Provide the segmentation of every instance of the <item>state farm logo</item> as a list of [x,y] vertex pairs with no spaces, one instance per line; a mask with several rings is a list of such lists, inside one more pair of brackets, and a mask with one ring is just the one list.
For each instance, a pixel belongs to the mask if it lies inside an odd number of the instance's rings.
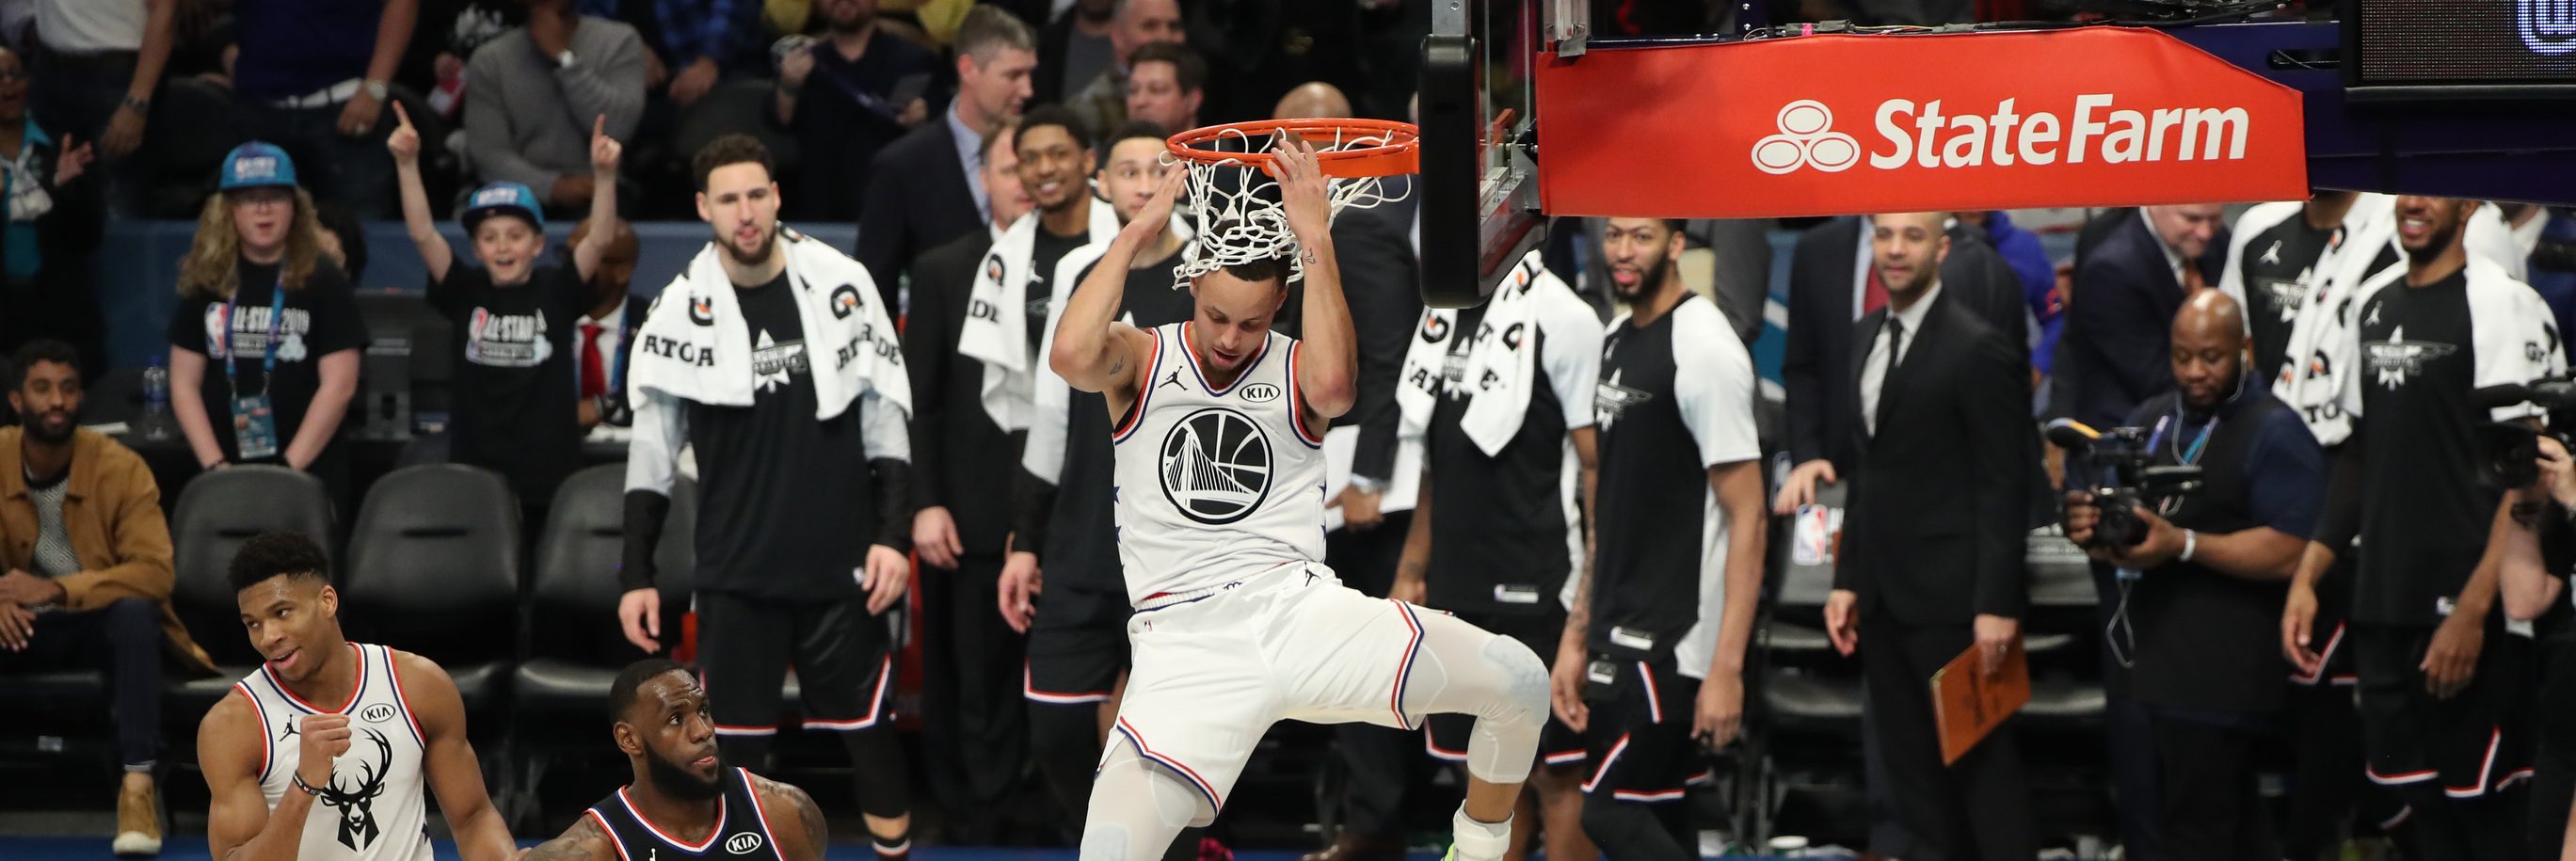
[[[2137,110],[2117,107],[2113,93],[2077,94],[2070,113],[2018,110],[2017,99],[2005,98],[1984,113],[1945,114],[1943,100],[1886,99],[1874,108],[1874,129],[1878,137],[1866,154],[1870,167],[1886,171],[1908,167],[1937,168],[2098,163],[2109,165],[2174,161],[2236,161],[2244,159],[2253,130],[2252,116],[2245,107],[2172,107]],[[1785,105],[1777,114],[1778,133],[1760,138],[1751,150],[1754,166],[1768,174],[1783,175],[1807,168],[1829,173],[1845,171],[1860,162],[1864,147],[1850,135],[1832,130],[1833,110],[1817,100],[1798,100]]]
[[1850,135],[1829,130],[1834,119],[1831,110],[1816,100],[1797,100],[1783,107],[1776,116],[1779,133],[1762,138],[1753,148],[1752,157],[1757,168],[1769,174],[1783,175],[1808,166],[1826,172],[1840,172],[1858,163],[1860,152],[1858,144]]

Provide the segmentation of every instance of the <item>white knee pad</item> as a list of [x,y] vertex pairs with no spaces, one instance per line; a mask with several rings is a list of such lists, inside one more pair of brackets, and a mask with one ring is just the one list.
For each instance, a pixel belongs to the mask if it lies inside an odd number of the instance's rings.
[[1094,783],[1079,853],[1079,861],[1151,861],[1158,858],[1184,828],[1212,822],[1215,812],[1204,796],[1189,782],[1141,757],[1125,739],[1113,736]]
[[1469,741],[1467,768],[1472,777],[1492,783],[1516,783],[1525,780],[1535,758],[1540,735],[1549,712],[1549,679],[1543,663],[1528,647],[1511,638],[1495,635],[1446,615],[1423,614],[1424,638],[1408,677],[1407,710],[1414,713],[1460,713],[1478,718]]
[[1498,635],[1490,637],[1480,652],[1480,657],[1502,675],[1502,696],[1491,712],[1482,715],[1494,719],[1537,726],[1543,725],[1550,712],[1550,678],[1544,663],[1530,648],[1515,639]]

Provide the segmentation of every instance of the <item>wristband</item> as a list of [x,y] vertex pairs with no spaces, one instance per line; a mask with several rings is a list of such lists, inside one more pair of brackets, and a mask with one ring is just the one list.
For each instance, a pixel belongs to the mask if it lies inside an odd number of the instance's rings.
[[293,787],[309,795],[317,797],[321,796],[321,790],[313,787],[303,780],[299,774],[291,774]]
[[2179,560],[2187,563],[2192,562],[2196,549],[2196,531],[2186,529],[2185,534],[2185,541],[2183,549],[2179,556]]
[[151,102],[149,98],[138,98],[129,94],[121,98],[119,103],[120,107],[132,108],[139,112],[148,112]]

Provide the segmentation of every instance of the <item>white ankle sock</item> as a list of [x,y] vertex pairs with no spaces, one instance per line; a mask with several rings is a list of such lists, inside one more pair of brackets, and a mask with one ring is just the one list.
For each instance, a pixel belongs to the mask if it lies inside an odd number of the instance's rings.
[[1454,844],[1457,861],[1499,861],[1507,851],[1512,831],[1510,816],[1499,822],[1487,823],[1478,821],[1469,816],[1462,805],[1453,818]]

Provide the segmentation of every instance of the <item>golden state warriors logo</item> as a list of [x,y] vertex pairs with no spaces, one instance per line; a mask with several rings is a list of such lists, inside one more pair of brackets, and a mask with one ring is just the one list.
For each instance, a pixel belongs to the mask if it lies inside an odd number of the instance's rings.
[[1266,497],[1272,481],[1272,450],[1262,426],[1242,413],[1223,407],[1206,407],[1175,423],[1160,447],[1160,480],[1165,497],[1184,515],[1202,524],[1221,525],[1239,521],[1257,509]]

